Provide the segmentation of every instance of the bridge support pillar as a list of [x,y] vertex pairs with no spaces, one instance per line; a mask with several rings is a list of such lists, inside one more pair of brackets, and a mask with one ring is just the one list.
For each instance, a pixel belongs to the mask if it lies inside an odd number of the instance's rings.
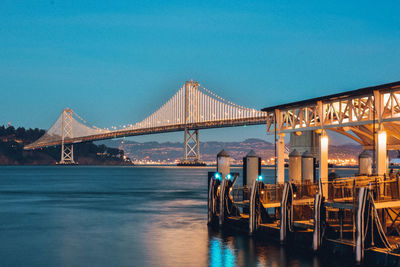
[[68,108],[63,110],[62,117],[62,134],[61,155],[61,159],[59,163],[62,164],[74,164],[74,162],[73,144],[66,144],[64,143],[65,139],[74,137],[73,136],[73,125],[72,127],[73,119],[73,110]]
[[63,144],[61,148],[61,161],[58,163],[63,164],[74,164],[73,148],[73,144]]
[[184,164],[187,164],[200,163],[200,159],[199,138],[199,131],[198,129],[192,130],[190,130],[186,128],[184,134],[184,143],[185,141],[184,148]]
[[276,142],[276,147],[277,157],[276,161],[277,169],[277,183],[280,184],[284,184],[285,164],[284,160],[285,156],[284,151],[285,153],[285,147],[284,138],[285,134],[281,133],[282,134],[279,134],[277,139]]
[[328,137],[324,129],[321,134],[320,138],[319,155],[319,179],[322,186],[322,194],[327,200],[328,194],[328,146],[329,142]]

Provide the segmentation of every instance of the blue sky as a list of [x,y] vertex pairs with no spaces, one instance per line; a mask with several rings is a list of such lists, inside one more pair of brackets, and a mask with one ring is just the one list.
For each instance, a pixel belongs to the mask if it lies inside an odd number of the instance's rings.
[[[193,79],[225,98],[244,106],[259,108],[389,82],[400,80],[400,4],[396,1],[264,1],[62,1],[55,0],[40,1],[2,0],[0,6],[0,125],[9,122],[16,126],[49,128],[64,107],[70,107],[91,124],[103,127],[137,122],[149,115],[173,95],[186,80]],[[265,126],[201,131],[200,140],[242,140],[248,137],[265,137]],[[133,140],[159,140],[172,141],[184,139],[181,133],[139,137]]]

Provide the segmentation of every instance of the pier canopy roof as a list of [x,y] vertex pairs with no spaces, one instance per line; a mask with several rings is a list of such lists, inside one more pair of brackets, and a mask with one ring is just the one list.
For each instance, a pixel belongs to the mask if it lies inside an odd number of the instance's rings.
[[400,149],[400,81],[396,82],[368,87],[336,94],[329,95],[265,108],[261,110],[267,112],[267,132],[272,133],[277,132],[278,134],[282,133],[299,132],[313,130],[321,131],[327,129],[340,133],[358,142],[366,149],[372,149],[374,142],[374,134],[379,130],[385,130],[387,135],[387,141],[388,149],[395,150]]

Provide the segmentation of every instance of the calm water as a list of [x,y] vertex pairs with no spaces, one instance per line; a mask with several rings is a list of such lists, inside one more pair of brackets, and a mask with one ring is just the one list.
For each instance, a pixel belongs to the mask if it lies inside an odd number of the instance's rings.
[[[207,217],[207,172],[214,169],[200,168],[167,168],[115,167],[52,166],[54,167],[0,167],[0,266],[286,266],[334,266],[340,263],[332,259],[317,258],[303,251],[285,249],[277,244],[254,240],[243,234],[236,235],[217,233],[208,230],[206,223]],[[353,174],[354,170],[338,170],[342,176]],[[274,170],[262,170],[265,176],[272,175]]]

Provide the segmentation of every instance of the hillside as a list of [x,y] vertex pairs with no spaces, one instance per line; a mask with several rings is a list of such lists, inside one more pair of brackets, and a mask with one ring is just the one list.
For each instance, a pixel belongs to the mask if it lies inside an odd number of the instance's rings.
[[[27,151],[23,150],[23,146],[36,140],[44,134],[45,130],[35,129],[26,129],[21,127],[16,129],[12,126],[7,127],[3,126],[0,126],[0,165],[55,165],[60,160],[61,148],[60,146],[34,150],[35,151]],[[132,164],[126,161],[126,157],[124,155],[124,151],[114,148],[108,147],[104,145],[96,145],[90,142],[86,143],[74,145],[74,159],[81,165],[113,165]]]

